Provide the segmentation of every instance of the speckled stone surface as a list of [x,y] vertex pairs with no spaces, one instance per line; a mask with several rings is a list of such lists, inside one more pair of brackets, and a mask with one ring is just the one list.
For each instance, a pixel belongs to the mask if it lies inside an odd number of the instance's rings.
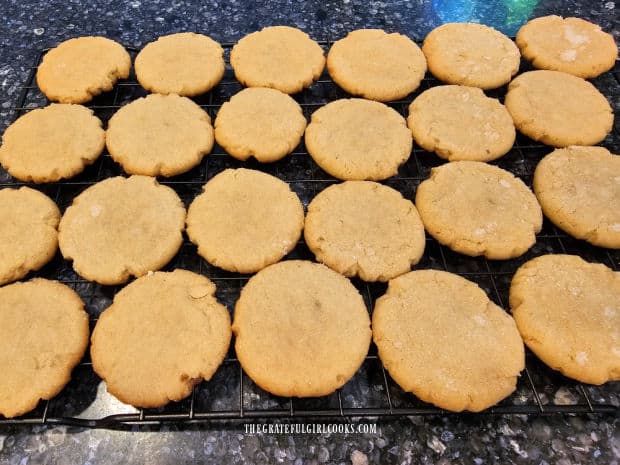
[[[157,429],[137,428],[128,431],[70,428],[60,426],[0,427],[0,464],[108,464],[147,463],[151,464],[212,463],[356,464],[499,464],[522,463],[548,464],[601,463],[617,465],[620,461],[620,420],[611,416],[584,415],[576,416],[498,416],[482,414],[421,417],[377,420],[377,433],[317,435],[245,434],[243,422],[224,422],[182,428],[167,425]],[[422,39],[434,26],[451,21],[480,21],[511,35],[530,17],[551,14],[583,17],[599,24],[618,39],[620,35],[620,20],[615,2],[601,2],[546,0],[502,0],[462,2],[456,0],[376,1],[340,1],[286,2],[237,0],[232,2],[144,1],[119,2],[89,1],[41,2],[6,0],[1,2],[0,43],[0,131],[8,125],[23,82],[39,51],[71,37],[86,35],[103,35],[137,48],[163,34],[187,30],[205,33],[221,42],[233,42],[248,33],[268,25],[287,24],[301,28],[317,39],[335,39],[358,27],[377,27]],[[540,401],[558,404],[572,403],[575,392],[568,391],[546,392]],[[96,417],[106,412],[94,401],[85,411]],[[87,398],[105,399],[105,393],[79,393]],[[614,387],[613,402],[618,405],[618,389]],[[371,395],[361,384],[362,392],[352,396]],[[348,401],[346,389],[343,400]]]

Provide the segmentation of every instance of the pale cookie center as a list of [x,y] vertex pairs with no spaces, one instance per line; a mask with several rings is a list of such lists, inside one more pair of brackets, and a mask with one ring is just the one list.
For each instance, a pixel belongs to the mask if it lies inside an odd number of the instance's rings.
[[611,225],[610,224],[609,229],[610,229],[615,232],[620,232],[620,223],[615,223]]
[[575,361],[580,365],[585,365],[588,361],[588,354],[585,352],[577,352],[576,356],[575,357]]
[[605,317],[610,318],[614,317],[616,315],[616,311],[614,308],[610,307],[605,307],[603,312]]
[[487,319],[479,315],[474,315],[473,320],[480,326],[486,326],[487,324]]
[[570,42],[573,46],[577,46],[588,42],[591,40],[587,34],[579,34],[572,26],[566,25],[564,28],[564,38]]
[[573,49],[568,49],[561,52],[560,57],[562,61],[571,62],[575,61],[576,59],[577,52]]

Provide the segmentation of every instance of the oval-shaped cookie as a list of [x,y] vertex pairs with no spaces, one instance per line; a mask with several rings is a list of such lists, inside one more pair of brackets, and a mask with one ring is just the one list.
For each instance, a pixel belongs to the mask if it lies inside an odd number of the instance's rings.
[[531,61],[536,68],[560,71],[584,78],[593,78],[613,68],[618,54],[618,50],[612,35],[605,32],[597,25],[582,19],[573,17],[563,18],[559,16],[551,15],[530,20],[518,30],[516,42],[525,58]]
[[314,112],[305,134],[305,142],[308,152],[317,164],[330,175],[343,180],[382,180],[397,174],[399,166],[410,157],[412,146],[412,137],[405,120],[397,111],[382,103],[361,99],[341,99],[329,103]]
[[84,310],[84,305],[79,296],[67,286],[58,282],[39,278],[26,282],[14,283],[0,288],[0,382],[0,414],[8,418],[21,415],[35,408],[41,399],[49,400],[59,393],[70,380],[72,370],[82,358],[88,344],[89,330],[88,316]]
[[620,249],[620,156],[614,155],[602,147],[573,147],[556,150],[541,160],[535,170],[533,188],[545,215],[556,225],[576,238],[583,239],[597,246]]
[[418,88],[427,68],[424,55],[419,47],[410,39],[404,35],[396,33],[389,34],[380,29],[360,29],[348,33],[346,37],[335,42],[329,50],[327,58],[327,68],[334,82],[350,94],[377,101],[389,101],[403,98]]
[[347,182],[330,186],[319,193],[308,206],[304,232],[306,243],[319,261],[348,277],[357,276],[366,281],[386,281],[410,270],[411,265],[416,264],[423,255],[425,244],[424,226],[413,203],[402,196],[398,191],[378,183],[367,181],[347,181]]
[[505,104],[513,119],[517,129],[530,138],[557,147],[563,147],[571,145],[593,145],[603,140],[612,128],[614,118],[612,110],[606,98],[590,83],[581,78],[557,71],[540,70],[522,73],[510,83],[505,99]]
[[520,63],[520,53],[515,43],[502,33],[488,26],[475,23],[448,23],[440,26],[431,31],[424,40],[422,49],[426,57],[430,72],[440,80],[450,84],[458,84],[477,87],[484,89],[493,89],[508,83],[518,71]]
[[135,68],[136,76],[141,86],[151,92],[163,94],[175,94],[183,96],[195,96],[206,92],[218,84],[222,78],[225,70],[224,51],[220,44],[205,35],[188,32],[183,32],[159,37],[156,41],[148,43],[137,55],[135,61]]
[[304,221],[303,207],[298,197],[285,182],[263,172],[241,168],[225,170],[214,177],[204,187],[203,193],[197,196],[189,207],[187,217],[187,233],[191,241],[198,246],[198,253],[210,263],[229,271],[244,273],[252,273],[278,261],[293,249],[302,232]]
[[291,260],[269,266],[252,277],[242,290],[236,305],[232,330],[236,337],[235,346],[236,353],[243,369],[258,386],[271,393],[279,396],[316,397],[330,394],[345,384],[358,370],[368,352],[371,336],[369,316],[362,297],[348,279],[322,265],[306,261]]
[[23,115],[7,128],[2,137],[2,145],[0,149],[0,163],[13,177],[26,182],[44,183],[72,177],[83,171],[85,167],[93,163],[101,154],[105,145],[105,132],[102,128],[102,123],[94,114],[92,110],[80,105],[64,104],[53,104],[43,108],[33,110]]
[[131,58],[123,46],[112,40],[102,37],[77,37],[63,42],[45,54],[37,70],[36,77],[38,86],[49,100],[65,103],[84,103],[89,101],[95,96],[105,91],[111,90],[118,79],[128,78],[131,67]]
[[203,380],[209,380],[223,361],[229,346],[231,335],[230,317],[226,307],[219,303],[214,296],[216,287],[210,280],[203,276],[184,270],[178,269],[172,272],[157,272],[137,279],[117,293],[112,304],[100,315],[92,336],[91,356],[94,370],[106,383],[108,391],[123,402],[140,407],[160,407],[171,401],[178,401],[188,396],[194,386]]
[[181,200],[171,188],[158,184],[155,178],[135,175],[129,178],[119,177],[108,178],[89,187],[75,198],[72,205],[65,211],[59,226],[59,245],[64,258],[73,261],[73,268],[78,274],[86,279],[107,285],[124,283],[132,276],[141,276],[161,268],[171,260],[182,244],[185,215],[185,209]]
[[589,263],[575,255],[544,255],[529,261],[520,267],[513,277],[510,289],[510,305],[517,325],[525,343],[545,364],[569,377],[586,383],[595,384],[620,380],[620,274],[601,264]]
[[513,319],[502,309],[489,300],[484,291],[474,283],[454,274],[436,270],[422,270],[408,273],[391,280],[386,294],[376,301],[372,319],[373,337],[380,359],[392,378],[407,392],[411,392],[422,400],[451,411],[481,411],[495,404],[515,391],[518,376],[525,366],[524,346]]
[[230,100],[222,105],[215,120],[215,137],[218,143],[233,157],[243,161],[253,157],[260,162],[272,162],[280,159],[292,152],[299,144],[306,127],[306,120],[303,114],[301,106],[291,97],[275,89],[265,88],[247,88],[234,95]]
[[60,211],[54,202],[43,193],[27,187],[22,187],[18,189],[0,189],[0,286],[13,281],[23,278],[28,272],[40,269],[54,257],[58,244],[58,226],[60,219]]
[[119,109],[109,121],[106,136],[106,144],[111,157],[119,163],[128,174],[138,174],[152,176],[174,176],[185,172],[198,165],[201,161],[212,149],[214,142],[214,133],[209,115],[189,98],[176,95],[164,95],[152,94],[146,97],[135,100]]
[[489,161],[501,157],[511,149],[515,139],[516,133],[512,119],[506,108],[496,99],[486,97],[482,90],[474,87],[451,85],[430,88],[418,96],[409,107],[408,125],[417,144],[428,151],[434,152],[439,156],[450,161],[466,160],[481,161]]
[[536,241],[536,235],[542,228],[542,211],[534,195],[522,181],[503,169],[482,162],[460,161],[445,164],[431,170],[431,177],[423,182],[417,187],[415,203],[427,231],[439,242],[457,252],[472,256],[484,255],[487,259],[506,259],[523,255]]
[[305,33],[299,29],[287,26],[271,26],[245,36],[237,42],[231,51],[230,63],[233,68],[237,80],[247,87],[270,87],[289,94],[296,93],[309,86],[321,75],[325,65],[325,59],[323,49]]

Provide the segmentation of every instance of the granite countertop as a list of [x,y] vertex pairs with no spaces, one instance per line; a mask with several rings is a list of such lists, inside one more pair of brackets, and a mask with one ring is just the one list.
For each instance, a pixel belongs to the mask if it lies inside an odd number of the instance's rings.
[[[596,463],[618,464],[620,460],[620,419],[610,416],[585,415],[507,416],[481,414],[417,417],[377,420],[377,434],[285,435],[271,434],[245,434],[243,423],[226,422],[180,427],[169,425],[125,431],[58,426],[0,427],[0,464],[72,463],[95,464],[122,464],[130,462],[155,464],[216,463],[355,464],[430,463],[504,464],[513,463],[555,464]],[[454,21],[479,21],[512,36],[529,17],[551,14],[583,17],[599,24],[620,40],[620,18],[614,1],[593,3],[574,0],[501,0],[461,2],[456,0],[377,1],[331,0],[306,2],[249,0],[192,2],[186,1],[60,1],[42,2],[7,0],[2,2],[2,22],[0,26],[0,132],[8,125],[22,85],[39,51],[71,37],[89,35],[102,35],[137,48],[161,35],[182,31],[202,32],[221,42],[233,42],[247,34],[268,25],[285,24],[301,28],[316,39],[337,38],[356,28],[373,27],[404,33],[414,38],[422,38],[438,24]]]

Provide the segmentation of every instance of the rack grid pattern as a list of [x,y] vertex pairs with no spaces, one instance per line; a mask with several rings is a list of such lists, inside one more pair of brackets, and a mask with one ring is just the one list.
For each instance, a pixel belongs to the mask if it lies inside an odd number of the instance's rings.
[[[66,424],[74,426],[120,428],[135,424],[190,423],[229,420],[288,418],[300,420],[328,418],[344,421],[362,417],[393,417],[413,415],[456,415],[420,401],[411,394],[405,393],[392,381],[379,361],[374,343],[360,370],[352,380],[332,395],[314,399],[280,398],[262,391],[243,373],[232,347],[223,364],[211,380],[197,385],[189,398],[159,409],[137,409],[121,404],[106,393],[104,385],[93,372],[88,354],[74,371],[72,381],[55,399],[41,402],[35,411],[15,419],[0,418],[0,425]],[[620,265],[620,252],[598,248],[569,237],[546,220],[536,244],[527,254],[514,260],[494,261],[457,255],[428,236],[424,258],[414,269],[431,268],[455,272],[479,284],[499,306],[507,308],[510,279],[520,265],[535,256],[547,253],[574,253],[590,261],[603,263],[618,272]],[[620,403],[620,382],[600,386],[588,386],[566,378],[543,365],[532,353],[526,350],[526,368],[520,379],[515,393],[483,414],[618,414]],[[272,174],[289,183],[305,207],[320,190],[337,181],[323,171],[312,161],[302,142],[291,155],[278,162],[262,165],[252,160],[240,162],[227,155],[217,144],[201,164],[187,173],[159,181],[173,188],[188,205],[210,178],[225,169],[243,166]],[[84,300],[93,328],[99,315],[110,303],[121,286],[102,286],[80,278],[58,252],[53,261],[33,275],[58,280],[73,288]],[[178,254],[164,269],[185,268],[207,276],[217,284],[217,297],[231,312],[241,289],[249,277],[217,269],[199,257],[194,246],[186,239]],[[56,201],[62,212],[82,190],[100,180],[125,173],[106,152],[80,175],[70,180],[35,186]],[[406,198],[413,199],[417,185],[429,175],[431,169],[444,161],[414,145],[412,155],[395,176],[383,182],[400,191]],[[536,163],[552,149],[518,134],[513,150],[493,163],[512,172],[530,185]],[[147,94],[132,75],[128,80],[118,83],[112,91],[97,97],[88,105],[105,124],[117,108]],[[325,73],[317,82],[294,97],[302,107],[307,119],[319,107],[331,101],[349,96],[335,85]],[[242,88],[228,64],[224,78],[211,92],[193,99],[214,118],[220,106]],[[46,50],[37,56],[14,110],[16,118],[32,109],[42,107],[49,103],[36,87],[35,70]],[[612,102],[620,103],[620,69],[619,65],[593,82]],[[386,284],[363,282],[354,278],[353,283],[362,294],[369,309],[373,308],[374,300],[385,292]],[[419,89],[406,99],[388,104],[407,117],[409,103],[422,91],[441,83],[428,74]],[[620,153],[620,123],[616,122],[613,131],[602,144],[615,153]],[[286,259],[314,259],[302,240]],[[0,188],[23,185],[0,167]],[[486,93],[503,101],[506,87]],[[223,44],[227,60],[233,44]],[[319,43],[327,50],[332,42],[328,40]],[[520,71],[531,69],[524,61]],[[138,50],[128,49],[134,58]]]

